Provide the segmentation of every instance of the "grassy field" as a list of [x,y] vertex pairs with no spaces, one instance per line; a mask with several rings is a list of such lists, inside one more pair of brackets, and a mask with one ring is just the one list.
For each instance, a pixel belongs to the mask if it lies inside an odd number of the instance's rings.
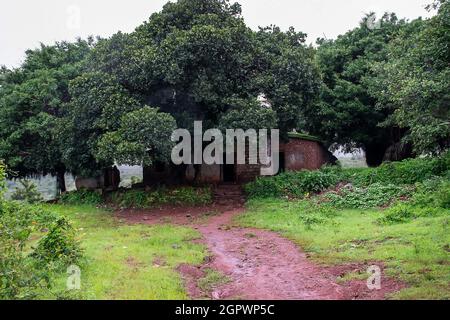
[[[204,247],[191,241],[198,238],[199,234],[193,229],[166,225],[162,226],[128,225],[112,217],[110,212],[90,206],[48,205],[49,209],[63,216],[70,218],[77,230],[85,252],[86,262],[81,265],[81,291],[77,294],[77,298],[96,299],[188,299],[179,273],[174,269],[182,263],[194,264],[200,264],[204,259],[206,252]],[[63,292],[66,285],[66,276],[62,275],[56,282],[54,290]]]
[[[450,299],[450,220],[449,216],[418,218],[406,223],[388,225],[378,224],[377,219],[383,216],[383,210],[339,210],[333,211],[321,210],[317,212],[308,210],[308,200],[292,201],[276,199],[263,199],[249,201],[247,213],[239,217],[236,222],[243,226],[261,228],[279,232],[297,243],[302,248],[309,253],[314,261],[328,265],[339,264],[351,262],[384,262],[387,275],[406,282],[407,288],[395,294],[392,298],[401,299]],[[349,279],[353,277],[362,276],[357,274],[348,274],[345,278]]]

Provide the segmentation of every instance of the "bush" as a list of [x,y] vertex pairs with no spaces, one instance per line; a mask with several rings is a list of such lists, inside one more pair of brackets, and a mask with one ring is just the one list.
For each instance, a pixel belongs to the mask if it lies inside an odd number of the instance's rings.
[[[42,289],[47,289],[51,287],[51,279],[54,274],[56,265],[62,266],[72,261],[74,257],[80,257],[81,253],[77,242],[73,241],[72,232],[67,221],[58,219],[57,215],[38,206],[14,201],[6,201],[3,197],[2,193],[4,174],[4,169],[0,163],[0,299],[27,299],[36,298]],[[32,237],[42,237],[37,248],[29,247]]]
[[450,170],[450,151],[438,158],[423,158],[411,159],[398,162],[386,163],[377,168],[349,169],[343,171],[342,179],[344,180],[360,186],[367,186],[376,183],[403,185],[410,185],[430,179],[436,176],[446,176]]
[[38,245],[32,255],[38,260],[40,265],[48,266],[50,265],[57,270],[62,270],[68,266],[79,262],[83,256],[83,252],[78,241],[75,236],[75,231],[70,222],[64,218],[58,218],[50,227],[48,232],[38,243]]
[[212,193],[210,188],[179,187],[181,188],[171,189],[161,188],[148,192],[141,190],[129,190],[116,192],[112,194],[111,199],[112,203],[122,208],[135,208],[139,209],[155,207],[155,206],[167,204],[180,205],[203,205],[211,203],[212,199]]
[[70,192],[69,192],[62,194],[59,199],[59,202],[64,204],[77,205],[83,204],[90,205],[98,205],[102,203],[103,201],[102,195],[97,192],[84,189],[76,191]]
[[148,195],[145,191],[132,190],[128,190],[124,192],[114,192],[111,199],[114,204],[119,206],[122,208],[144,208],[148,207],[150,203]]
[[[27,299],[34,298],[40,289],[50,287],[50,282],[53,272],[57,271],[56,266],[63,267],[71,260],[66,258],[74,256],[68,252],[77,252],[81,254],[78,243],[72,242],[71,238],[66,236],[69,229],[62,230],[57,215],[43,209],[39,206],[33,206],[13,201],[0,200],[0,299]],[[43,236],[36,249],[28,247],[32,236]],[[53,241],[55,234],[59,234],[59,241]]]
[[366,187],[355,187],[352,185],[348,185],[335,192],[328,193],[323,197],[326,199],[335,207],[340,208],[353,208],[357,209],[374,208],[384,206],[401,197],[405,197],[411,195],[411,190],[407,188],[390,184],[384,185],[380,183],[376,183]]
[[448,214],[450,214],[450,183],[449,179],[436,177],[417,184],[416,185],[416,189],[409,200],[406,202],[398,203],[384,212],[385,213],[383,217],[379,219],[379,223],[390,224],[407,222],[416,218],[423,217],[430,217]]
[[395,224],[408,222],[414,219],[421,217],[433,217],[441,215],[448,213],[440,208],[436,208],[430,207],[424,208],[416,207],[410,204],[406,203],[399,203],[394,206],[386,210],[383,216],[377,220],[381,224]]
[[[387,204],[393,198],[391,192],[398,192],[397,187],[404,185],[413,185],[425,181],[434,177],[450,177],[450,151],[438,158],[420,158],[407,160],[400,162],[386,163],[377,168],[356,168],[342,169],[338,167],[326,167],[316,171],[287,172],[273,177],[261,177],[243,187],[250,198],[268,198],[273,197],[278,198],[284,196],[298,198],[302,198],[312,193],[319,193],[341,182],[349,183],[362,189],[357,189],[354,195],[362,195],[366,187],[371,192],[371,196],[377,196],[385,184],[384,191],[389,193],[390,200],[386,202],[380,198],[375,202],[376,206]],[[445,193],[441,196],[445,197]]]
[[437,207],[441,208],[450,209],[450,183],[449,179],[437,178],[438,177],[425,181],[416,185],[416,191],[413,195],[410,202],[412,205],[424,208],[425,207]]
[[181,188],[175,189],[169,191],[168,201],[177,205],[205,205],[211,203],[213,198],[212,196],[212,192],[210,188],[197,188],[185,187]]
[[286,172],[274,177],[261,177],[254,181],[244,186],[244,189],[250,198],[280,197],[285,196],[297,198],[302,198],[312,193],[318,193],[323,191],[328,188],[337,184],[340,178],[339,169],[326,168],[322,170],[314,171]]
[[16,188],[15,192],[11,195],[11,199],[19,201],[23,201],[31,204],[38,203],[43,201],[41,194],[37,189],[37,187],[32,181],[28,180],[19,180],[19,182],[22,186],[22,188]]

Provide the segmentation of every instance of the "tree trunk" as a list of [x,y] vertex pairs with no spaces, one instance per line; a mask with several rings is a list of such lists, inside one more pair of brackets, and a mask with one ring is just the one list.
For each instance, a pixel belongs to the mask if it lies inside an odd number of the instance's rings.
[[369,167],[376,167],[381,165],[383,161],[384,156],[388,146],[380,143],[373,143],[375,144],[366,145],[364,149],[366,156],[366,162]]
[[194,184],[199,184],[199,180],[201,171],[201,165],[197,164],[194,164],[194,168],[195,172],[194,177]]
[[149,166],[143,166],[143,185],[146,187],[148,187],[155,183],[152,181],[151,176],[152,168]]
[[390,146],[386,151],[384,156],[383,161],[401,161],[409,158],[413,158],[414,156],[413,148],[411,144],[409,143],[405,143],[399,142]]
[[65,171],[63,170],[59,170],[57,173],[56,177],[57,179],[57,186],[60,194],[65,192],[67,191],[65,181]]

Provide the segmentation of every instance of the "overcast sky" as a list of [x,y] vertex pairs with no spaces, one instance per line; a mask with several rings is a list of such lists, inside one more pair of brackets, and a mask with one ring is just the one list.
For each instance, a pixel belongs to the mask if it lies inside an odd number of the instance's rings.
[[[160,11],[166,0],[6,0],[0,0],[0,64],[15,68],[23,60],[25,49],[37,47],[40,42],[47,44],[62,40],[73,40],[77,37],[85,38],[90,35],[106,37],[119,31],[130,32],[149,17],[154,11]],[[431,15],[423,8],[433,0],[240,0],[245,21],[252,28],[274,24],[286,29],[291,26],[308,34],[308,42],[313,43],[317,37],[333,38],[356,26],[364,14],[373,11],[380,15],[385,11],[396,12],[399,17],[413,19],[420,16],[425,17]]]

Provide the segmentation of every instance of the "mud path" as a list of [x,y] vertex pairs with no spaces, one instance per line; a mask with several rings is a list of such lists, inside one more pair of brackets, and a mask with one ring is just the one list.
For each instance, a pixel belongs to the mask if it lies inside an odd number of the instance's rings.
[[211,267],[222,272],[231,278],[232,282],[215,290],[211,295],[216,299],[228,299],[232,298],[251,299],[284,300],[317,299],[343,299],[344,296],[338,285],[334,283],[333,276],[308,261],[305,254],[301,253],[294,244],[274,233],[259,230],[235,228],[228,229],[233,216],[243,211],[242,209],[236,209],[213,217],[209,220],[207,225],[199,226],[198,230],[203,234],[204,240],[214,257]]
[[168,208],[152,212],[145,211],[120,213],[119,217],[133,223],[144,223],[148,224],[165,223],[188,225],[198,230],[203,236],[201,242],[207,245],[211,258],[202,266],[180,266],[179,270],[184,277],[189,294],[193,299],[205,297],[205,293],[198,288],[197,281],[204,276],[204,270],[211,269],[218,271],[227,276],[229,283],[214,288],[213,292],[206,293],[212,299],[292,300],[351,299],[383,299],[386,293],[397,291],[403,286],[390,280],[384,282],[383,290],[372,291],[368,290],[364,281],[358,280],[349,281],[343,284],[337,284],[336,279],[350,271],[359,271],[364,272],[368,265],[352,264],[327,268],[319,266],[311,262],[303,252],[293,243],[274,232],[245,228],[239,228],[231,226],[233,217],[243,212],[243,208],[238,206],[237,208],[219,206],[215,207],[189,208]]

